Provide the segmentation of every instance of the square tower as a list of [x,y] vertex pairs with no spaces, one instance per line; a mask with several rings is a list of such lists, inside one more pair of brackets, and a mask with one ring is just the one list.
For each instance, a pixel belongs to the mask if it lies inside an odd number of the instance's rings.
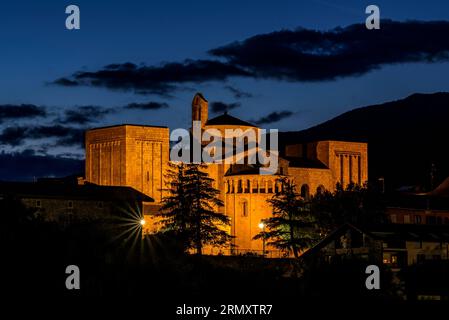
[[86,132],[86,181],[100,185],[119,186],[129,186],[151,197],[158,203],[162,200],[163,176],[169,162],[169,129],[164,127],[133,125],[116,126],[92,129]]

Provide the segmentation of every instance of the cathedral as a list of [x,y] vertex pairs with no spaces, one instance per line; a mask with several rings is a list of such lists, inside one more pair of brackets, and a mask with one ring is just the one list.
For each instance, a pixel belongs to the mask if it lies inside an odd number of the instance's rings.
[[[261,240],[252,239],[263,227],[261,220],[271,216],[271,208],[267,201],[279,188],[278,178],[284,175],[295,183],[301,196],[307,199],[311,195],[328,190],[333,191],[338,183],[345,186],[351,183],[362,185],[368,180],[368,155],[367,144],[362,142],[330,141],[320,141],[300,142],[286,145],[280,142],[282,148],[279,152],[277,171],[272,174],[261,174],[255,165],[225,163],[207,163],[207,171],[214,180],[214,187],[220,191],[219,198],[224,202],[224,206],[218,209],[231,218],[230,234],[234,236],[232,253],[247,253],[262,254],[264,246]],[[170,161],[170,132],[168,127],[123,124],[109,127],[95,128],[86,132],[86,181],[99,185],[112,186],[126,186],[131,187],[152,198],[154,202],[144,205],[143,212],[145,219],[144,232],[153,232],[155,227],[152,218],[164,196],[164,177]],[[201,130],[213,129],[223,132],[228,129],[259,130],[257,126],[232,116],[226,113],[209,119],[208,112],[208,102],[201,93],[197,93],[192,100],[192,121],[201,121]],[[204,254],[230,253],[218,248],[206,248]],[[268,255],[277,253],[270,248],[265,248]]]

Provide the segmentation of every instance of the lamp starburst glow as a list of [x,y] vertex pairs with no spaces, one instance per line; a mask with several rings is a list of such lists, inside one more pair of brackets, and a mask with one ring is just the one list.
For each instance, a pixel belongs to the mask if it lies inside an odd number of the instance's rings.
[[263,222],[260,222],[258,226],[259,226],[260,229],[264,229],[265,225]]
[[144,219],[141,219],[140,221],[140,225],[142,225],[142,226],[146,224],[144,223],[146,223]]

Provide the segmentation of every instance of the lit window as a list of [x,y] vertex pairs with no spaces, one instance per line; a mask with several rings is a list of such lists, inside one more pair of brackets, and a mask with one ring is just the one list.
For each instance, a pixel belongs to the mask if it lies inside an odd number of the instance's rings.
[[397,255],[392,255],[391,258],[391,263],[393,264],[397,264],[398,260],[398,259]]

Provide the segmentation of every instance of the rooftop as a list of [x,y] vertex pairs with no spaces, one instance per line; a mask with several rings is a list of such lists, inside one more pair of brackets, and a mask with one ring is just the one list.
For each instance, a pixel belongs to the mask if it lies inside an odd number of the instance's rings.
[[95,130],[112,128],[117,127],[129,126],[136,127],[140,127],[157,128],[164,128],[168,129],[168,127],[166,126],[145,125],[137,124],[116,124],[118,125],[113,125],[101,127],[97,127],[89,129],[88,131]]
[[53,182],[37,182],[33,183],[27,182],[0,182],[0,196],[5,196],[12,195],[20,197],[41,198],[77,199],[115,201],[134,201],[153,202],[154,200],[150,197],[130,187],[114,186],[102,186],[94,184],[90,184],[78,185],[73,183]]
[[256,126],[250,123],[232,116],[227,113],[224,113],[224,114],[208,120],[205,125],[230,125],[243,126],[247,126],[256,127]]

